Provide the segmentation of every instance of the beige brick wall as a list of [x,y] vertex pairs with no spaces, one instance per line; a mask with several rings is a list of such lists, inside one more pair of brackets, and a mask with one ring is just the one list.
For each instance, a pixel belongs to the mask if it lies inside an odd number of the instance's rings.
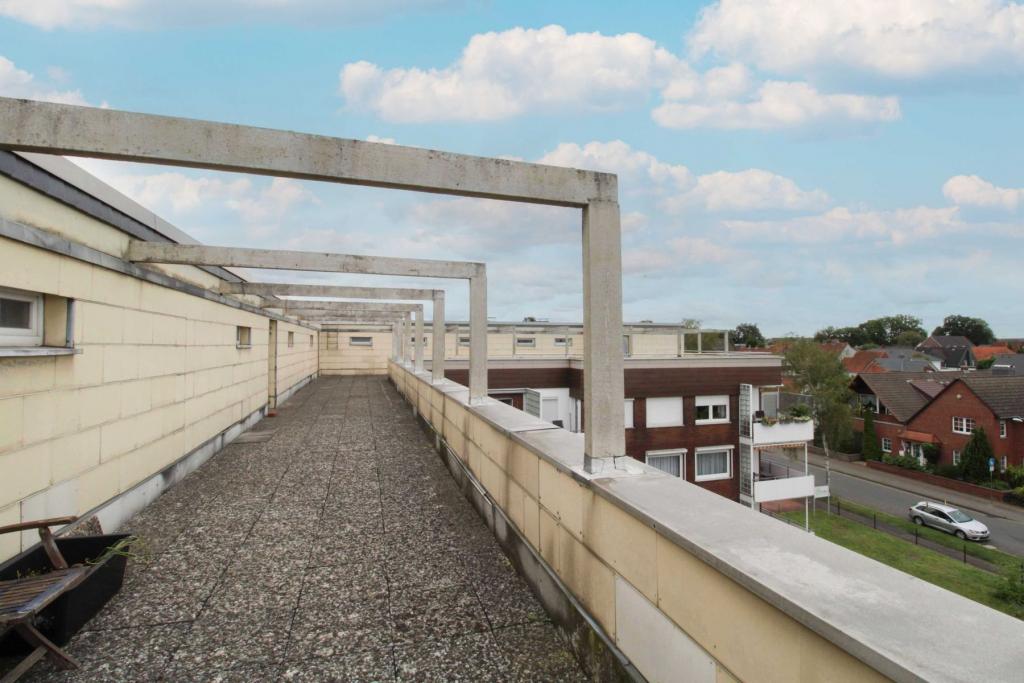
[[[320,338],[320,373],[327,375],[379,375],[387,373],[388,360],[391,354],[392,342],[392,332],[376,332],[324,331]],[[372,346],[352,346],[350,342],[352,337],[372,337]]]
[[[0,358],[0,524],[38,517],[41,509],[50,514],[81,514],[126,491],[266,404],[268,395],[268,318],[148,282],[0,237],[0,286],[46,294],[46,342],[62,344],[65,318],[59,314],[67,296],[76,299],[74,336],[80,355],[30,358]],[[0,214],[59,233],[65,237],[117,255],[128,242],[124,234],[0,176]],[[296,325],[280,323],[278,392],[317,371],[316,332]],[[193,267],[162,268],[199,286],[213,286],[220,280]],[[22,538],[11,534],[0,537],[0,560],[21,551]],[[252,327],[252,348],[236,349],[237,325]],[[287,331],[295,332],[296,346],[287,348]]]
[[[641,599],[649,608],[648,620],[659,614],[714,672],[717,680],[812,681],[882,681],[886,678],[680,547],[677,543],[600,496],[535,451],[516,442],[468,409],[460,400],[444,394],[399,366],[389,363],[389,377],[442,436],[451,450],[467,467],[533,547],[607,633],[637,665],[651,661],[649,647],[661,658],[668,643],[655,639],[641,645],[617,632],[617,611],[627,605],[632,610]],[[661,672],[641,669],[652,680],[683,680],[683,671]],[[567,449],[582,447],[580,435],[560,433]]]

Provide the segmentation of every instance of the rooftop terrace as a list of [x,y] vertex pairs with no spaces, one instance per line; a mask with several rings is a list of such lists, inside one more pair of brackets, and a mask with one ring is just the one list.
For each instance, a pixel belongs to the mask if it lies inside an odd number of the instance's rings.
[[383,377],[323,378],[294,395],[275,418],[263,422],[130,521],[127,528],[144,539],[152,556],[148,562],[132,561],[124,590],[74,640],[69,651],[84,664],[79,672],[61,672],[41,664],[28,680],[118,681],[265,680],[325,681],[330,680],[588,680],[566,644],[496,544],[487,527],[463,496],[393,387]]

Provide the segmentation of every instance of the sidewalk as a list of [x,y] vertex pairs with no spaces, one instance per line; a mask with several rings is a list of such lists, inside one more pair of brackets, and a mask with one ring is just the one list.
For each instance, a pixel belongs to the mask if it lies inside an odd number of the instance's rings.
[[[1017,522],[1024,523],[1024,508],[988,500],[953,490],[878,470],[868,468],[863,462],[847,462],[837,458],[831,458],[828,463],[832,471],[880,484],[918,495],[923,499],[945,502],[952,505],[983,513],[995,517],[1008,519]],[[824,468],[826,461],[825,456],[809,453],[808,460],[811,465]]]

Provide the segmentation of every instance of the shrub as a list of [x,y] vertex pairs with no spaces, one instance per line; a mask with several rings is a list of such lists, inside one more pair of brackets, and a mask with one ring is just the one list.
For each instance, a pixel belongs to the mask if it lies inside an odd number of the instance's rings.
[[810,406],[804,403],[796,403],[788,411],[791,418],[811,418],[812,414]]
[[1024,576],[1022,576],[1020,571],[1015,568],[1011,568],[1004,572],[999,586],[995,592],[995,597],[1010,603],[1019,607],[1024,607]]
[[1024,465],[1020,466],[1010,466],[1005,470],[1004,477],[1011,488],[1024,487]]
[[941,476],[953,479],[960,479],[960,470],[959,466],[950,464],[944,464],[936,466],[934,473]]
[[1008,491],[1011,489],[1010,485],[1006,482],[1002,480],[996,479],[985,481],[980,483],[982,486],[1000,491]]
[[896,466],[902,468],[912,470],[923,471],[925,468],[921,466],[917,458],[913,456],[904,456],[883,454],[882,459],[883,463]]
[[1005,494],[1004,499],[1005,501],[1019,505],[1024,506],[1024,486],[1021,486],[1012,490]]
[[940,449],[934,444],[923,444],[923,455],[927,463],[934,469],[938,464],[941,453]]
[[882,453],[878,438],[875,432],[874,423],[874,413],[870,410],[865,410],[863,414],[862,455],[865,460],[881,460]]
[[983,427],[977,427],[964,449],[961,458],[961,470],[963,478],[968,481],[974,483],[990,479],[989,466],[989,459],[994,457],[992,448]]

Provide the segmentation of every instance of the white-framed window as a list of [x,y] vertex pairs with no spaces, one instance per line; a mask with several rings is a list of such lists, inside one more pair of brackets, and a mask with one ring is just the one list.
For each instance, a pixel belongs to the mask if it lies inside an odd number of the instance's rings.
[[952,432],[960,434],[971,434],[975,428],[975,422],[973,418],[953,416],[952,421]]
[[289,330],[287,337],[287,346],[290,348],[294,347],[294,332],[290,331]]
[[470,336],[458,336],[458,346],[463,347],[470,347]]
[[716,447],[698,448],[695,453],[695,478],[696,482],[728,479],[732,477],[731,467],[733,446],[720,446]]
[[0,346],[41,346],[43,339],[43,295],[35,293],[0,287]]
[[649,428],[683,426],[683,397],[658,397],[646,399],[646,426]]
[[624,421],[626,430],[634,428],[634,399],[624,399]]
[[999,434],[1000,438],[1007,438],[1007,425],[1005,420],[999,420]]
[[959,450],[952,450],[952,457],[953,465],[957,466],[960,465],[961,459],[961,455]]
[[685,449],[674,449],[670,450],[661,450],[647,451],[645,454],[645,463],[662,471],[677,477],[684,478],[685,474]]
[[571,339],[567,337],[554,337],[554,347],[564,347],[571,346]]
[[516,347],[531,348],[536,348],[536,337],[517,337],[515,341]]
[[242,349],[251,348],[252,334],[251,326],[236,326],[236,347]]
[[892,440],[887,437],[882,437],[880,441],[881,441],[881,450],[885,453],[892,453]]
[[370,336],[353,336],[349,338],[349,347],[355,346],[368,347],[373,347],[373,338]]
[[1001,459],[1001,469],[1004,473],[1007,469],[1008,463],[1008,458],[1005,454]]
[[623,335],[622,340],[623,351],[623,355],[627,357],[631,355],[632,352],[631,337],[630,335]]
[[695,424],[699,425],[704,424],[716,424],[729,422],[729,398],[726,394],[722,396],[700,396],[696,397],[695,419]]

